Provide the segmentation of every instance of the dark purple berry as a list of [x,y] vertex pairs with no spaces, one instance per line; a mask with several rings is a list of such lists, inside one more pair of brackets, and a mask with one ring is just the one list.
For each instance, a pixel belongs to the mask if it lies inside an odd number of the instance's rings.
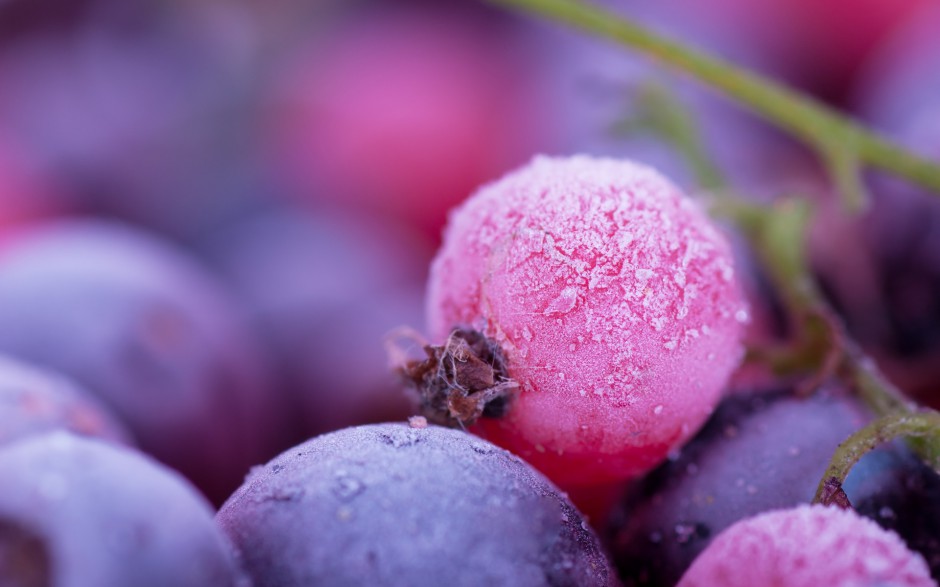
[[135,451],[60,431],[19,442],[0,450],[0,585],[22,587],[240,587],[248,585],[238,570],[231,548],[213,522],[211,505],[181,476]]
[[258,354],[234,305],[208,274],[179,251],[146,233],[116,224],[75,220],[17,233],[0,243],[0,351],[66,374],[108,404],[129,427],[142,449],[188,476],[211,497],[220,502],[237,486],[249,466],[270,454],[278,400],[269,390]]
[[130,434],[111,412],[93,396],[64,377],[0,355],[0,446],[33,435],[54,430],[66,430],[76,434],[92,436],[125,444],[133,444]]
[[[847,392],[832,388],[806,398],[797,398],[789,390],[727,397],[697,437],[683,449],[678,458],[660,467],[631,490],[612,524],[614,559],[627,585],[673,585],[701,551],[723,530],[740,520],[768,511],[810,502],[836,446],[871,418],[865,409]],[[936,576],[940,543],[934,529],[940,526],[940,479],[900,445],[889,445],[866,456],[852,471],[844,487],[851,504],[862,514],[899,533],[912,549],[921,552]]]
[[245,567],[258,587],[294,587],[318,585],[539,586],[585,586],[618,585],[617,579],[593,532],[566,498],[540,474],[513,454],[463,432],[436,427],[410,427],[404,424],[383,424],[349,428],[318,437],[287,451],[254,473],[220,510],[217,519],[236,546]]
[[353,425],[403,419],[411,413],[411,405],[388,366],[384,341],[390,331],[405,324],[417,327],[421,321],[425,275],[430,253],[415,234],[392,222],[328,209],[309,212],[283,207],[231,225],[217,232],[203,248],[212,265],[218,267],[250,310],[256,325],[276,360],[281,388],[292,396],[303,433],[298,442],[311,436]]

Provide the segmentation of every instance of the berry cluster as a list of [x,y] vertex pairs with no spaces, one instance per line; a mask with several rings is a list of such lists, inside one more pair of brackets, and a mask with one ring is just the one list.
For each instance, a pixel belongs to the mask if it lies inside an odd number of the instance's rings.
[[[873,203],[862,219],[840,210],[825,170],[800,145],[697,86],[586,36],[541,25],[476,1],[368,0],[361,2],[192,3],[14,0],[0,4],[0,587],[306,587],[314,585],[507,586],[891,585],[929,587],[940,577],[940,476],[922,457],[937,445],[928,430],[917,443],[882,442],[843,479],[821,477],[840,444],[894,407],[906,416],[940,406],[936,385],[940,331],[937,207],[928,195],[883,174],[866,178]],[[804,0],[674,0],[640,6],[598,2],[828,100],[930,159],[940,154],[939,11],[926,0],[833,0],[824,6]],[[796,189],[820,210],[804,244],[758,233],[753,224],[716,222],[708,206],[766,216],[767,201]],[[873,357],[901,392],[877,378],[865,354]],[[832,505],[810,504],[817,487],[829,488]],[[858,361],[871,377],[859,394]],[[803,268],[790,248],[809,255]]]

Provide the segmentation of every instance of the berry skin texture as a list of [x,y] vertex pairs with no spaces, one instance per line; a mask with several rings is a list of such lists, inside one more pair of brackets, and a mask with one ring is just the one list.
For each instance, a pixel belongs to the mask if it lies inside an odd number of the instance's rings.
[[518,457],[462,431],[433,426],[416,419],[412,424],[380,424],[348,428],[311,439],[254,470],[243,485],[220,510],[216,520],[235,545],[255,587],[358,586],[495,586],[530,587],[554,585],[596,587],[620,585],[596,537],[575,509],[552,484]]
[[500,345],[507,359],[508,375],[521,385],[509,412],[501,419],[481,419],[474,431],[523,457],[565,489],[621,481],[649,470],[693,435],[712,411],[729,376],[740,360],[742,323],[747,320],[746,304],[735,278],[729,244],[697,205],[651,168],[627,161],[578,156],[569,158],[538,157],[522,169],[480,189],[450,217],[443,244],[431,267],[427,308],[430,336],[444,341],[453,327],[475,328]]
[[82,388],[56,373],[39,369],[0,354],[0,447],[30,436],[55,430],[66,430],[75,434],[92,436],[120,444],[132,445],[131,435],[112,413],[104,405]]
[[270,454],[280,397],[268,387],[266,369],[238,307],[209,272],[169,243],[146,232],[114,222],[74,219],[42,224],[4,234],[0,240],[0,352],[64,374],[96,396],[125,423],[141,449],[187,476],[216,503],[221,503],[241,481],[247,468]]
[[237,565],[230,546],[213,522],[213,510],[207,501],[183,477],[136,451],[61,431],[21,441],[0,450],[0,585],[30,587],[243,587],[247,585]]
[[895,587],[934,587],[922,557],[909,551],[898,537],[852,511],[831,507],[802,505],[792,509],[772,511],[737,523],[721,534],[696,560],[680,581],[678,587],[718,586],[731,587],[763,585],[770,587],[856,587],[862,585],[891,585]]
[[382,341],[389,331],[403,324],[420,322],[423,309],[423,285],[432,250],[416,240],[411,232],[388,219],[373,219],[362,213],[350,214],[323,208],[308,216],[286,206],[226,226],[209,245],[206,257],[226,278],[247,308],[276,361],[279,390],[284,390],[303,429],[294,442],[284,443],[281,449],[318,434],[361,423],[403,420],[413,412],[388,369]]
[[[729,395],[723,400],[700,433],[684,447],[677,459],[670,459],[633,486],[610,523],[612,555],[626,585],[674,585],[697,557],[724,530],[740,520],[772,510],[794,507],[813,498],[821,475],[839,444],[872,419],[870,413],[850,391],[837,386],[827,386],[803,398],[787,388]],[[935,533],[940,524],[940,478],[901,443],[880,446],[857,463],[843,486],[855,511],[901,536],[908,546],[922,555],[936,576],[940,576],[940,537]]]

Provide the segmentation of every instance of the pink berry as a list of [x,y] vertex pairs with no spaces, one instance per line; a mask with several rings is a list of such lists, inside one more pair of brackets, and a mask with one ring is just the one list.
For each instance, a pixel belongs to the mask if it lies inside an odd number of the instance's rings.
[[443,341],[455,327],[477,330],[500,346],[507,376],[519,383],[513,403],[500,418],[481,418],[476,429],[486,437],[524,457],[566,489],[620,481],[648,471],[689,438],[709,416],[741,354],[740,334],[747,315],[744,298],[735,280],[729,244],[699,207],[653,169],[632,162],[578,156],[569,158],[538,157],[527,166],[482,188],[451,215],[443,246],[431,267],[427,313],[431,337]]
[[535,145],[546,145],[550,125],[528,69],[524,48],[503,29],[506,24],[466,7],[456,9],[451,2],[411,9],[391,3],[385,8],[352,15],[307,49],[300,48],[273,85],[270,107],[273,159],[298,190],[321,202],[340,202],[388,215],[425,229],[437,239],[449,210],[482,182],[523,162]]
[[65,191],[51,179],[41,174],[26,152],[13,142],[5,138],[0,141],[0,230],[6,230],[13,226],[53,215],[65,211]]
[[696,560],[679,582],[679,587],[714,586],[732,587],[760,585],[779,587],[846,587],[862,585],[891,585],[897,587],[935,587],[923,558],[908,549],[897,535],[881,528],[876,523],[849,510],[832,507],[802,505],[792,509],[771,511],[737,523],[720,534]]

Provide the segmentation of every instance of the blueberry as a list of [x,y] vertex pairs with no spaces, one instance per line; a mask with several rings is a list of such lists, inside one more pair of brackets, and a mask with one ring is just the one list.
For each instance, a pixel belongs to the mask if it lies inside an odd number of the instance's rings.
[[201,248],[212,265],[220,270],[246,304],[278,367],[279,384],[293,399],[302,432],[297,441],[351,425],[402,419],[410,415],[410,404],[388,367],[383,341],[389,331],[405,324],[417,326],[421,320],[422,292],[429,253],[413,232],[392,222],[323,208],[309,212],[285,207],[270,210],[217,230]]
[[102,399],[124,420],[144,450],[190,477],[211,497],[221,501],[237,486],[249,465],[270,455],[268,444],[276,423],[278,399],[268,388],[259,355],[234,304],[204,270],[168,244],[133,228],[103,222],[76,220],[56,223],[13,235],[0,246],[0,351],[65,374]]
[[[613,522],[613,549],[615,561],[627,585],[672,585],[719,533],[739,520],[773,509],[787,508],[812,501],[818,483],[837,445],[871,418],[858,401],[844,390],[832,388],[806,398],[797,398],[788,390],[733,396],[724,400],[703,430],[676,459],[661,466],[629,492]],[[932,529],[940,526],[940,479],[900,445],[889,445],[866,456],[853,470],[844,488],[858,512],[899,533],[912,549],[920,551],[936,575],[939,569],[940,542]]]
[[378,424],[345,429],[309,440],[254,471],[221,510],[216,518],[235,544],[244,565],[258,587],[295,587],[313,585],[459,585],[617,585],[617,579],[596,537],[567,499],[548,481],[519,458],[495,446],[460,431],[435,427],[413,428],[403,424]]
[[246,585],[227,541],[214,524],[210,504],[179,475],[138,452],[60,431],[19,442],[0,450],[0,585],[45,587],[239,587]]
[[54,373],[35,368],[25,363],[0,355],[0,445],[43,432],[62,429],[78,434],[93,436],[126,444],[132,444],[131,435],[112,413],[92,395],[67,379]]

